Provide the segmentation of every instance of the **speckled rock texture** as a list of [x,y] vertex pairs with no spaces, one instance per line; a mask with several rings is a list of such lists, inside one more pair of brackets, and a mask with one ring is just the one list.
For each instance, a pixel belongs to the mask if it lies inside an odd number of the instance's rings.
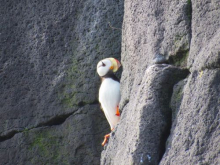
[[160,164],[163,165],[174,164],[216,165],[220,164],[220,125],[219,121],[220,117],[220,1],[203,0],[201,1],[192,1],[192,36],[188,61],[187,65],[191,72],[190,76],[186,79],[186,83],[182,83],[182,90],[178,90],[174,92],[174,95],[180,96],[180,99],[172,98],[173,101],[179,102],[174,110],[176,113],[173,123],[170,136],[167,142],[167,149]]
[[0,7],[0,109],[0,164],[10,165],[15,164],[21,165],[28,164],[99,164],[100,156],[102,148],[100,144],[105,133],[109,132],[109,126],[101,110],[97,99],[100,80],[96,72],[96,65],[99,60],[111,56],[120,59],[121,45],[121,30],[123,15],[123,1],[86,0],[82,1],[58,0],[26,1],[2,0]]
[[215,69],[220,68],[220,13],[220,4],[219,0],[203,0],[199,1],[192,1],[192,23],[191,27],[192,31],[192,35],[190,52],[188,60],[188,66],[192,72],[196,70],[199,71],[207,69]]
[[40,165],[47,164],[82,164],[99,164],[100,154],[100,144],[103,139],[101,135],[103,131],[103,127],[99,127],[100,123],[105,124],[103,121],[104,119],[102,115],[99,111],[91,111],[94,109],[99,109],[99,106],[95,105],[85,105],[84,107],[80,108],[67,118],[62,124],[56,125],[52,125],[45,127],[40,127],[31,129],[27,129],[23,131],[14,135],[10,140],[2,141],[0,147],[1,147],[0,154],[1,164],[7,164],[11,165],[20,164],[22,165],[25,164],[29,165],[34,164]]
[[165,64],[157,64],[149,67],[146,71],[143,77],[142,81],[139,85],[136,92],[132,95],[129,101],[123,108],[123,113],[121,117],[121,121],[116,130],[112,134],[112,136],[105,150],[102,154],[102,164],[158,164],[162,156],[165,149],[165,142],[168,135],[171,123],[171,114],[172,112],[169,105],[174,84],[188,75],[188,71],[179,69],[173,66]]
[[[220,69],[215,69],[211,70],[207,69],[201,74],[197,72],[192,72],[187,80],[187,84],[183,87],[182,93],[180,89],[180,95],[183,94],[181,101],[180,107],[176,109],[175,116],[172,126],[171,133],[167,142],[167,148],[163,158],[160,164],[162,165],[165,164],[199,164],[211,164],[216,165],[220,163],[219,161],[220,128],[219,122],[220,116],[219,112],[220,108]],[[177,98],[173,98],[172,100],[177,100]]]
[[[219,122],[220,112],[220,0],[160,0],[156,1],[148,0],[86,0],[82,1],[58,0],[26,1],[2,0],[0,7],[0,139],[0,165],[33,165],[37,164],[60,165],[98,165],[180,165],[220,165],[220,127]],[[100,81],[96,71],[96,65],[99,60],[110,56],[118,58],[122,62],[123,68],[121,79],[121,100],[120,104],[121,120],[118,125],[112,133],[108,143],[103,149],[100,145],[104,134],[109,132],[109,126],[101,110],[97,99]]]
[[220,1],[205,0],[197,1],[192,0],[142,1],[126,0],[125,4],[124,19],[122,33],[122,59],[123,69],[121,81],[121,88],[122,96],[120,107],[122,114],[121,120],[112,135],[102,154],[101,160],[101,164],[122,165],[134,164],[135,165],[177,165],[181,164],[198,165],[220,164],[219,154],[220,134],[219,122],[220,114],[220,48]]

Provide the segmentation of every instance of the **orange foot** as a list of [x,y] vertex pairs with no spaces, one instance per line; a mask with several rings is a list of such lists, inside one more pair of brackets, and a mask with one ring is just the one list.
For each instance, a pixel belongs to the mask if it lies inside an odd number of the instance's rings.
[[117,106],[116,113],[115,115],[118,116],[120,116],[119,107],[120,106]]
[[109,136],[110,138],[110,133],[104,136],[104,141],[102,142],[102,146],[103,146],[107,143]]

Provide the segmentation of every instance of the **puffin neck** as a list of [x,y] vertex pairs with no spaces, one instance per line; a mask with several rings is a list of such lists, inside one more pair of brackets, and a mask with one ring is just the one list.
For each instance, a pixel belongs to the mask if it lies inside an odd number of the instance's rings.
[[107,74],[101,77],[103,81],[105,78],[110,78],[114,80],[119,82],[119,80],[116,76],[112,71],[109,71]]

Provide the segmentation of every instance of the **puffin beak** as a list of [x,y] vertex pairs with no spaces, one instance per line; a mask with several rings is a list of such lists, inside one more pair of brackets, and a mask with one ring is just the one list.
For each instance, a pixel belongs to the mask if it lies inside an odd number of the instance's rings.
[[111,61],[112,65],[110,68],[113,72],[115,72],[119,69],[121,65],[119,61],[117,59],[113,58],[107,58]]
[[117,63],[118,70],[121,66],[121,63],[116,59],[115,60]]

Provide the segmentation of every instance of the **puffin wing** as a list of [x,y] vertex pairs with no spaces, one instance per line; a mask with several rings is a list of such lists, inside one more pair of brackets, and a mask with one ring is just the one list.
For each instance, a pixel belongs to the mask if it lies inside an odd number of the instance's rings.
[[119,117],[117,114],[118,105],[120,101],[120,84],[119,82],[114,80],[111,78],[105,78],[102,83],[99,92],[99,100],[100,102],[106,117],[111,127],[111,129],[115,129],[114,128],[120,119],[120,115]]

